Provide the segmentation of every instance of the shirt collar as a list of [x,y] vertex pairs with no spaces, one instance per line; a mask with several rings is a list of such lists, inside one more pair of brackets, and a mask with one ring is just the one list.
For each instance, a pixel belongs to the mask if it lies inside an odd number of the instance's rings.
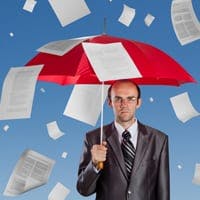
[[[130,133],[131,135],[131,139],[137,138],[138,130],[138,122],[136,118],[135,117],[135,122],[127,129]],[[115,126],[117,130],[120,142],[121,140],[122,142],[122,134],[125,130],[118,122],[114,121]]]

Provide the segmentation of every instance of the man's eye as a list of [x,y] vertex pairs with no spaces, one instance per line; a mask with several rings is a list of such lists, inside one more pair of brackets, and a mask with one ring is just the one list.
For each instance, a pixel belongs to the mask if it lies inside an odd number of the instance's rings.
[[123,99],[119,97],[115,97],[115,101],[121,101]]
[[120,97],[115,97],[114,100],[116,102],[121,102],[119,103],[125,102],[129,103],[134,102],[137,98],[133,96],[132,97],[128,97],[124,99]]
[[136,97],[128,97],[127,100],[130,101],[135,101],[136,99]]

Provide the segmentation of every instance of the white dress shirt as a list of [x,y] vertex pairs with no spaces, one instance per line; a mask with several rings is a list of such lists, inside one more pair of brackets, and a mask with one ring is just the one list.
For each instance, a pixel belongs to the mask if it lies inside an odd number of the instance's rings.
[[[135,121],[127,130],[130,132],[131,136],[131,138],[130,139],[133,144],[136,150],[137,143],[138,131],[138,123],[136,118]],[[123,139],[122,134],[125,130],[120,124],[115,121],[114,123],[118,133],[118,137],[120,142],[121,143]]]

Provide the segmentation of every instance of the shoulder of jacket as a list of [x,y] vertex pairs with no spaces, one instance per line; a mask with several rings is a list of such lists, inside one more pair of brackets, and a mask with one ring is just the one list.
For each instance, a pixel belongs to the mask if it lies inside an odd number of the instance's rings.
[[[99,127],[97,128],[92,130],[86,133],[87,138],[88,137],[92,137],[93,135],[93,137],[98,136],[99,137],[101,129],[101,127]],[[103,130],[104,132],[109,128],[111,128],[113,123],[109,123],[109,124],[103,126]]]
[[162,137],[163,138],[167,138],[168,136],[168,135],[160,130],[157,129],[148,125],[144,124],[143,125],[140,121],[138,124],[139,124],[139,129],[146,129],[147,133],[151,133],[155,135],[156,136]]

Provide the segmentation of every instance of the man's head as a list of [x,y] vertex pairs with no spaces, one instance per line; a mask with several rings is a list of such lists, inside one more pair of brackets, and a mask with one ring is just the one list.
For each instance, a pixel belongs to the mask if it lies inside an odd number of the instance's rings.
[[131,125],[134,121],[136,109],[140,107],[141,103],[141,95],[140,88],[136,84],[129,80],[118,80],[111,85],[108,91],[108,101],[109,105],[113,108],[113,111],[115,116],[115,120],[123,126]]

